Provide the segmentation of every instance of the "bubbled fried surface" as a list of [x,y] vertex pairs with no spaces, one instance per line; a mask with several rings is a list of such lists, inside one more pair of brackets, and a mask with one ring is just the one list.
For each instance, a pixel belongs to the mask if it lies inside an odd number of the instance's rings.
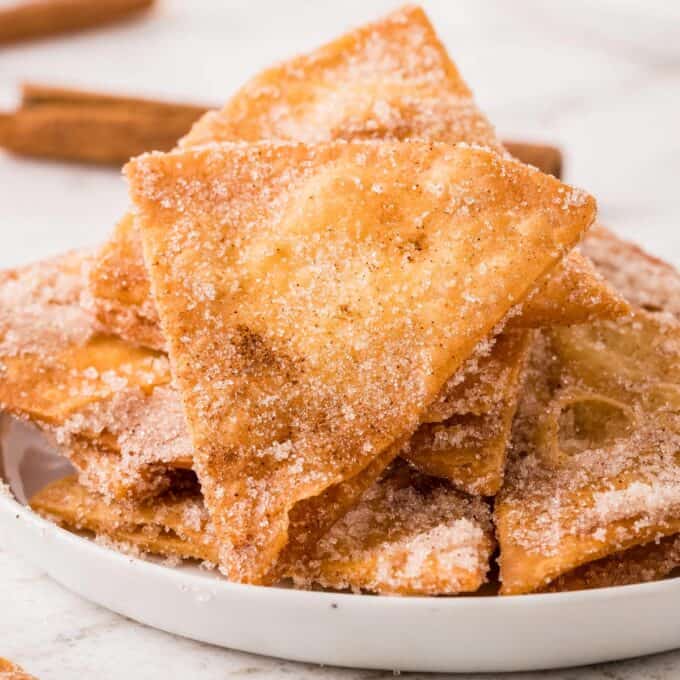
[[542,587],[559,576],[593,560],[679,532],[680,526],[680,324],[669,314],[652,314],[639,309],[629,318],[572,328],[547,330],[534,349],[528,380],[515,429],[515,449],[507,472],[505,485],[496,502],[496,520],[501,552],[501,577],[505,593],[528,592]]

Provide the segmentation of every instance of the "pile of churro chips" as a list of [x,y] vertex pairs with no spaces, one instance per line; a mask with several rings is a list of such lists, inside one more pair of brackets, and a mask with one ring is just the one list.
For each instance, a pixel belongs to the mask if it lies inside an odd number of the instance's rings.
[[39,426],[78,472],[43,489],[30,501],[34,510],[72,530],[92,532],[113,547],[179,560],[197,560],[237,582],[393,594],[449,595],[474,592],[491,580],[503,594],[596,587],[662,578],[680,564],[680,275],[597,224],[593,197],[515,159],[504,149],[420,8],[408,7],[254,77],[220,110],[203,116],[173,152],[145,154],[125,166],[133,206],[98,253],[79,252],[4,273],[0,281],[0,402],[5,412]]

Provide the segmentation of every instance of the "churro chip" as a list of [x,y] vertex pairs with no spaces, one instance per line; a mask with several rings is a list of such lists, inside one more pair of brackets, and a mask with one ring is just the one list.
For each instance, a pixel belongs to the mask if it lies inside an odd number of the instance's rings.
[[0,657],[0,680],[36,680],[35,677],[25,672],[22,668],[8,660]]
[[199,559],[215,563],[217,558],[217,550],[214,538],[214,532],[196,483],[176,486],[149,502],[122,503],[118,502],[107,502],[100,496],[91,492],[73,476],[51,483],[35,495],[30,502],[33,509],[40,514],[71,530],[86,530],[109,539],[119,546],[131,546],[140,551],[170,557]]
[[555,579],[545,590],[549,592],[571,591],[625,585],[659,580],[673,574],[680,566],[680,536],[673,535],[611,555],[584,565]]
[[81,253],[74,253],[51,260],[4,272],[0,276],[0,360],[1,364],[0,399],[4,410],[53,423],[62,422],[73,413],[126,387],[149,389],[155,385],[170,380],[167,358],[157,352],[134,347],[116,337],[105,334],[83,304],[88,257]]
[[456,377],[461,381],[447,390],[428,410],[429,422],[422,424],[399,454],[424,473],[447,479],[458,488],[471,494],[495,495],[502,485],[508,444],[518,400],[521,377],[532,335],[530,331],[507,331],[498,336],[490,350],[475,362],[468,361],[463,368],[470,367],[471,372],[465,373],[461,370]]
[[450,58],[423,10],[418,7],[406,7],[348,33],[307,55],[302,55],[262,72],[241,88],[222,110],[205,114],[180,143],[183,147],[218,141],[284,139],[313,143],[342,139],[374,139],[401,140],[411,138],[457,143],[462,141],[501,150],[501,146],[490,123],[475,105],[470,91]]
[[126,167],[137,206],[156,299],[193,438],[197,469],[224,548],[221,563],[234,580],[262,580],[286,541],[289,511],[298,503],[358,473],[390,445],[414,431],[423,412],[476,345],[580,237],[594,217],[595,202],[586,195],[532,169],[478,149],[426,143],[335,142],[311,147],[288,143],[228,144],[181,152],[143,156]]
[[589,260],[577,251],[571,251],[554,270],[544,283],[536,287],[522,306],[508,321],[510,327],[536,328],[557,325],[564,326],[580,324],[599,319],[614,319],[629,313],[630,307],[622,295],[613,288],[593,266]]
[[103,327],[109,329],[134,344],[159,350],[165,350],[165,341],[161,331],[154,302],[150,294],[148,274],[143,260],[141,242],[138,230],[135,228],[133,215],[129,212],[117,225],[112,235],[100,250],[93,262],[90,272],[90,286],[97,315]]
[[489,508],[481,499],[467,496],[453,489],[447,482],[431,478],[415,472],[403,464],[396,463],[377,482],[366,491],[359,502],[322,537],[305,561],[294,564],[288,573],[298,585],[307,586],[317,583],[325,587],[336,589],[366,590],[383,594],[418,595],[452,594],[476,591],[486,580],[495,543]]
[[[316,583],[335,589],[365,590],[388,594],[452,594],[475,591],[485,582],[494,543],[489,507],[484,503],[455,491],[445,482],[428,478],[397,464],[366,491],[350,513],[317,542],[313,553],[298,555],[298,560],[287,565],[280,575],[291,578],[301,587]],[[196,486],[164,493],[151,503],[106,503],[70,477],[50,484],[31,499],[31,506],[40,514],[72,530],[87,530],[107,539],[115,546],[172,558],[190,558],[216,563],[219,554],[215,534]]]
[[534,591],[583,564],[680,532],[680,323],[668,313],[656,314],[639,310],[626,319],[546,331],[534,349],[516,427],[513,456],[506,475],[506,483],[496,501],[496,522],[501,551],[502,592],[508,594]]
[[[447,478],[458,488],[471,494],[496,495],[502,483],[507,451],[522,375],[531,335],[530,331],[508,330],[499,336],[485,339],[457,373],[451,377],[438,397],[425,414],[424,423],[406,447],[402,455],[424,473]],[[608,285],[585,258],[573,250],[557,267],[545,283],[535,288],[521,308],[509,312],[505,326],[509,329],[544,325],[581,323],[598,318],[615,318],[631,311],[629,304]]]
[[[475,144],[503,151],[490,123],[477,107],[469,89],[435,33],[422,8],[406,7],[353,31],[311,53],[291,59],[254,77],[230,99],[222,110],[205,114],[181,142],[183,148],[213,142],[276,139],[309,142],[367,139],[401,140],[418,139]],[[134,343],[160,349],[164,347],[136,229],[129,215],[122,219],[92,268],[91,289],[103,325]],[[555,323],[581,323],[595,317],[611,318],[621,313],[621,302],[579,255],[568,256],[511,322],[529,328]]]
[[530,343],[531,332],[523,330],[506,330],[494,337],[484,339],[462,366],[446,383],[443,389],[428,409],[423,418],[424,423],[441,423],[456,415],[486,415],[493,412],[498,404],[503,403],[514,398],[518,382],[518,376],[525,361]]
[[680,276],[673,266],[647,253],[635,244],[620,238],[600,225],[596,225],[578,248],[593,261],[597,269],[630,303],[648,311],[665,311],[680,318]]
[[[170,375],[167,357],[154,351],[137,347],[104,332],[87,308],[86,291],[88,254],[73,253],[64,256],[0,274],[0,406],[4,411],[37,424],[50,433],[64,450],[74,452],[72,460],[93,488],[110,493],[152,493],[165,486],[162,478],[153,480],[161,465],[191,457],[191,447],[177,396],[169,386]],[[98,461],[102,463],[101,471],[97,473]]]

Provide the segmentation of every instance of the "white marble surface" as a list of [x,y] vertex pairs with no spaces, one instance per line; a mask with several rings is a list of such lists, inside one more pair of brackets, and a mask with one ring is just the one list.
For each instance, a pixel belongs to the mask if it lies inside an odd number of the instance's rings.
[[[506,1],[445,0],[425,3],[442,36],[481,104],[504,136],[558,142],[567,152],[567,179],[590,190],[599,200],[603,220],[624,234],[638,239],[653,251],[680,265],[680,213],[677,184],[680,172],[680,2],[620,0]],[[81,36],[0,50],[0,104],[11,105],[19,80],[27,79],[219,103],[251,74],[272,61],[312,47],[352,25],[377,16],[397,4],[388,0],[253,2],[160,0],[160,10],[143,22]],[[88,677],[109,678],[328,678],[347,679],[391,677],[387,674],[308,667],[211,648],[142,627],[76,598],[0,547],[0,653],[21,663],[44,680]],[[100,242],[127,205],[124,184],[115,170],[21,160],[0,155],[0,268],[35,259],[72,247]],[[626,679],[669,680],[680,675],[680,653],[592,668],[513,677],[582,680]]]

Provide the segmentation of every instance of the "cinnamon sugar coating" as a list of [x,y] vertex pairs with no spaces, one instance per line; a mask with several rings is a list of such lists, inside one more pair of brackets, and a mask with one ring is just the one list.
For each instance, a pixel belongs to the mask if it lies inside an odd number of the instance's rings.
[[[494,544],[489,507],[480,500],[467,497],[453,490],[444,482],[425,478],[400,465],[388,471],[364,493],[356,507],[319,542],[315,553],[300,557],[300,561],[289,564],[282,576],[292,578],[299,588],[321,583],[331,588],[404,595],[451,594],[475,591],[485,581]],[[198,488],[189,486],[159,496],[152,503],[136,502],[132,504],[106,503],[71,477],[50,484],[31,499],[31,505],[37,512],[69,529],[91,531],[114,547],[171,558],[196,559],[215,565],[219,554],[214,532]]]
[[216,141],[283,139],[314,143],[343,139],[376,139],[399,140],[414,138],[455,143],[462,141],[501,150],[491,125],[475,106],[472,95],[420,7],[409,6],[394,11],[378,21],[364,25],[306,55],[298,56],[262,72],[240,89],[221,111],[205,114],[180,143],[181,147],[194,146]]
[[582,564],[680,532],[680,324],[670,314],[653,314],[639,310],[627,319],[546,332],[535,348],[516,427],[514,452],[504,487],[496,501],[496,521],[501,551],[502,593],[535,591]]
[[531,169],[482,150],[421,143],[342,142],[316,146],[264,142],[256,145],[228,144],[175,153],[147,155],[127,165],[132,195],[137,206],[156,298],[193,438],[197,469],[224,548],[222,566],[234,580],[261,580],[286,542],[288,514],[295,504],[361,471],[388,446],[414,430],[424,410],[476,345],[578,239],[594,217],[594,201],[585,195]]

